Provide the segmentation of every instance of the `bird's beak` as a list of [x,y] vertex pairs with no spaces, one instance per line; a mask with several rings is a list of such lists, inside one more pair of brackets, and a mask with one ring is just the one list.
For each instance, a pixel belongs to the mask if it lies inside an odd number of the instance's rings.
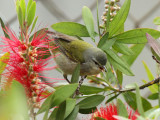
[[99,68],[103,71],[103,69],[106,73],[107,71],[107,70],[106,66],[103,66]]

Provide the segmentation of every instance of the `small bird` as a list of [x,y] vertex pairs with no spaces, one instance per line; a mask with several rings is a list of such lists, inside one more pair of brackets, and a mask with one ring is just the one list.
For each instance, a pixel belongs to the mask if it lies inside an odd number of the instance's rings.
[[85,78],[88,75],[94,75],[99,74],[102,70],[106,70],[105,66],[107,61],[107,58],[105,52],[104,52],[100,49],[84,41],[80,40],[75,37],[70,36],[60,33],[56,32],[52,32],[53,37],[54,39],[54,43],[59,47],[59,51],[56,52],[56,54],[60,54],[59,55],[55,57],[55,60],[60,69],[63,71],[64,78],[69,82],[68,78],[67,80],[67,75],[72,74],[76,67],[79,62],[80,65],[80,76]]

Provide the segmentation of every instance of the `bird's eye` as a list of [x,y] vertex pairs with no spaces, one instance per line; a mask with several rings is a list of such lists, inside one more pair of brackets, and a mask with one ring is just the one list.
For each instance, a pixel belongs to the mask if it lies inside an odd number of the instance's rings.
[[98,62],[94,61],[95,64],[98,65],[99,65]]

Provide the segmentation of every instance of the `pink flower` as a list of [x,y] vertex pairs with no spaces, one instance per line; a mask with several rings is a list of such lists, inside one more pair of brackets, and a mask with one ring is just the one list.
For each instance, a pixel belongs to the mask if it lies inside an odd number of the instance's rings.
[[[114,118],[114,115],[118,115],[118,110],[116,105],[114,104],[108,104],[110,105],[106,105],[106,107],[102,107],[98,110],[93,113],[90,120],[96,120],[96,117],[98,117],[108,120],[116,120],[118,119]],[[136,120],[137,119],[137,115],[139,115],[139,113],[137,112],[132,111],[134,110],[128,109],[127,108],[129,117],[128,118],[132,120]]]
[[49,43],[51,40],[47,34],[45,30],[34,35],[32,39],[33,40],[29,40],[29,35],[25,36],[21,34],[20,40],[12,31],[7,28],[6,27],[6,31],[10,38],[2,37],[4,45],[0,45],[0,48],[1,46],[3,52],[8,52],[10,53],[10,57],[9,61],[7,61],[8,66],[6,68],[7,71],[3,74],[6,78],[6,85],[8,85],[7,82],[10,82],[12,78],[12,80],[16,80],[21,83],[24,87],[27,95],[29,99],[30,100],[35,103],[39,103],[43,99],[47,97],[51,94],[44,88],[46,88],[45,83],[43,83],[40,79],[39,73],[48,70],[56,68],[54,67],[56,66],[48,68],[45,67],[49,64],[48,61],[51,57],[44,59],[44,56],[49,54]]

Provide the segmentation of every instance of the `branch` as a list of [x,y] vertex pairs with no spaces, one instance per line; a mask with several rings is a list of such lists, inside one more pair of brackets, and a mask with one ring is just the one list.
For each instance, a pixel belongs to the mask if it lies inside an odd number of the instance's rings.
[[[160,82],[160,77],[157,78],[147,83],[140,86],[139,89],[143,89],[152,85]],[[132,89],[120,90],[115,91],[107,95],[107,96],[115,93],[119,92],[120,94],[125,92],[134,91],[137,89],[133,88]]]

